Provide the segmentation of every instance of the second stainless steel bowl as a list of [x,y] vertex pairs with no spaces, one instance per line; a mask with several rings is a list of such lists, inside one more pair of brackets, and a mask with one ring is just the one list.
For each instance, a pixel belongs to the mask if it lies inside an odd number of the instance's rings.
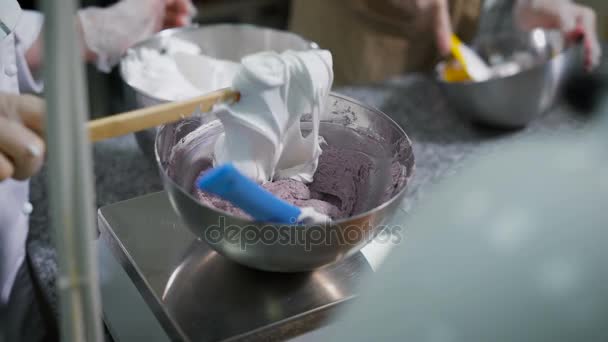
[[582,66],[579,48],[575,47],[563,49],[563,42],[560,37],[540,29],[525,33],[506,33],[480,37],[473,45],[474,49],[483,57],[488,60],[491,55],[499,55],[507,59],[515,53],[526,52],[530,54],[534,61],[532,66],[510,76],[494,78],[483,82],[458,82],[450,83],[440,80],[439,83],[450,105],[463,116],[477,122],[493,126],[505,128],[519,128],[525,126],[533,119],[548,109],[553,105],[566,77],[579,62]]
[[[215,58],[238,61],[243,57],[253,53],[270,50],[280,52],[287,50],[305,50],[318,47],[317,45],[295,34],[289,32],[243,24],[218,24],[205,26],[181,28],[165,30],[131,48],[131,50],[148,49],[163,50],[165,40],[175,38],[195,44],[200,47],[202,53]],[[134,86],[124,70],[126,64],[124,58],[120,65],[120,72],[123,82],[127,109],[136,109],[156,105],[171,100],[152,96]],[[154,161],[154,141],[156,133],[156,129],[145,130],[135,134],[139,146],[143,152],[150,160]]]

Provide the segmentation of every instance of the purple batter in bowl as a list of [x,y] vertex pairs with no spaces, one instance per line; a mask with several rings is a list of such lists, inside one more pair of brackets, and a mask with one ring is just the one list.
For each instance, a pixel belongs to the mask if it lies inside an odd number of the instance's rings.
[[[318,133],[327,142],[321,145],[323,151],[312,183],[306,184],[292,180],[276,180],[262,185],[268,190],[284,200],[301,207],[311,207],[333,218],[331,223],[320,225],[282,225],[252,221],[247,215],[227,202],[198,190],[193,185],[201,174],[213,167],[213,154],[215,142],[224,130],[221,123],[212,113],[197,115],[160,128],[156,138],[155,151],[165,188],[175,210],[193,233],[222,255],[238,263],[261,270],[281,272],[308,271],[332,264],[356,253],[385,229],[404,198],[407,184],[414,171],[414,159],[411,142],[401,127],[383,113],[351,99],[332,93],[326,110],[322,115]],[[304,115],[301,121],[302,134],[307,135],[312,125],[308,116]]]

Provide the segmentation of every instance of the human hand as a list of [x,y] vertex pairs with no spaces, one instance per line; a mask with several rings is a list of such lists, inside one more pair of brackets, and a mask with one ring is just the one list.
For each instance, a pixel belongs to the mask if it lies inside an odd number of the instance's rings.
[[16,95],[0,93],[0,181],[10,178],[25,180],[39,171],[43,163],[45,151],[45,144],[43,139],[44,111],[45,107],[43,99],[30,95]]
[[84,9],[78,12],[80,26],[87,50],[87,56],[93,56],[87,59],[95,60],[99,69],[108,72],[120,59],[127,49],[136,43],[147,38],[161,29],[187,25],[195,13],[195,9],[190,0],[123,0],[107,8],[100,8],[92,7]]
[[569,0],[517,0],[515,11],[515,16],[517,24],[523,29],[528,30],[536,28],[557,29],[563,33],[567,41],[571,43],[583,38],[585,53],[585,67],[589,70],[598,65],[601,57],[601,47],[598,39],[596,27],[596,15],[592,8],[577,4]]
[[435,42],[440,54],[445,55],[449,54],[451,45],[452,28],[450,20],[448,0],[389,0],[392,5],[413,17],[422,18],[427,18],[424,22],[430,26],[429,28],[433,33]]
[[168,28],[185,26],[190,24],[192,18],[196,12],[195,8],[190,0],[166,0],[165,13],[163,25],[163,28]]

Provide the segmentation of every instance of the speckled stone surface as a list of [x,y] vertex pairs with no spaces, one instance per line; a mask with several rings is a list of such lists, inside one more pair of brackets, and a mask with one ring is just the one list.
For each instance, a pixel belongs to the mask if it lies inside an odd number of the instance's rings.
[[[412,75],[392,80],[379,85],[341,88],[339,92],[382,110],[396,120],[404,129],[413,141],[416,164],[415,174],[408,188],[408,195],[404,204],[405,210],[412,210],[413,205],[437,182],[447,178],[460,167],[465,166],[468,158],[485,153],[500,153],[500,145],[529,136],[575,131],[585,126],[585,118],[571,113],[562,107],[558,107],[539,117],[524,130],[514,131],[492,130],[473,125],[462,119],[450,109],[436,85],[430,80],[420,75]],[[96,144],[94,151],[97,197],[97,205],[102,206],[162,189],[156,167],[141,154],[132,135]],[[31,218],[30,237],[28,248],[38,277],[43,285],[45,293],[54,307],[56,302],[54,283],[56,269],[55,254],[51,242],[47,219],[46,187],[44,183],[45,172],[32,179],[31,199],[35,209]]]

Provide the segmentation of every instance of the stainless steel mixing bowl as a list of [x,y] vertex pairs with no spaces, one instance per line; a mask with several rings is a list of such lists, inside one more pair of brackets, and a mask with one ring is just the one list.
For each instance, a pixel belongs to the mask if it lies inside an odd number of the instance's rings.
[[[340,95],[332,94],[327,109],[321,119],[320,134],[331,145],[364,153],[369,156],[377,167],[371,174],[368,188],[362,190],[371,201],[367,201],[361,213],[349,218],[333,221],[330,225],[316,226],[285,226],[274,224],[256,223],[236,217],[219,210],[203,205],[192,196],[191,192],[194,182],[211,152],[217,138],[223,131],[222,123],[210,113],[185,119],[180,122],[160,127],[158,131],[155,145],[156,157],[165,189],[176,212],[185,222],[191,231],[223,256],[240,264],[265,271],[292,272],[313,270],[339,261],[354,254],[380,233],[398,208],[405,194],[406,186],[414,170],[414,158],[410,141],[407,135],[395,122],[382,112]],[[303,132],[310,128],[310,116],[304,115],[302,121]],[[400,180],[388,191],[383,191],[388,183],[387,178]],[[387,163],[393,167],[383,168]],[[382,196],[378,197],[378,188]],[[174,149],[177,144],[180,148]]]
[[524,126],[537,116],[553,106],[566,77],[578,64],[582,65],[581,52],[577,46],[565,50],[561,35],[555,35],[543,30],[538,29],[525,33],[517,32],[483,36],[473,43],[473,47],[484,59],[489,60],[492,55],[502,56],[507,59],[515,53],[524,51],[530,53],[533,57],[533,65],[511,76],[495,78],[482,82],[445,82],[438,77],[440,85],[450,105],[454,107],[460,114],[476,122],[504,128],[519,128]]
[[[146,48],[150,49],[163,50],[167,39],[175,38],[198,45],[203,53],[211,57],[235,61],[239,61],[244,56],[261,51],[270,50],[280,52],[287,50],[305,50],[318,47],[315,43],[310,42],[295,34],[289,32],[243,24],[217,24],[205,26],[170,29],[162,31],[148,39],[132,47],[129,51],[135,51]],[[127,109],[132,110],[164,103],[171,99],[164,99],[152,96],[141,89],[134,86],[125,74],[125,58],[120,62],[120,74],[122,79]],[[156,129],[150,129],[135,134],[139,146],[143,152],[150,160],[154,160],[154,140],[156,133]]]

